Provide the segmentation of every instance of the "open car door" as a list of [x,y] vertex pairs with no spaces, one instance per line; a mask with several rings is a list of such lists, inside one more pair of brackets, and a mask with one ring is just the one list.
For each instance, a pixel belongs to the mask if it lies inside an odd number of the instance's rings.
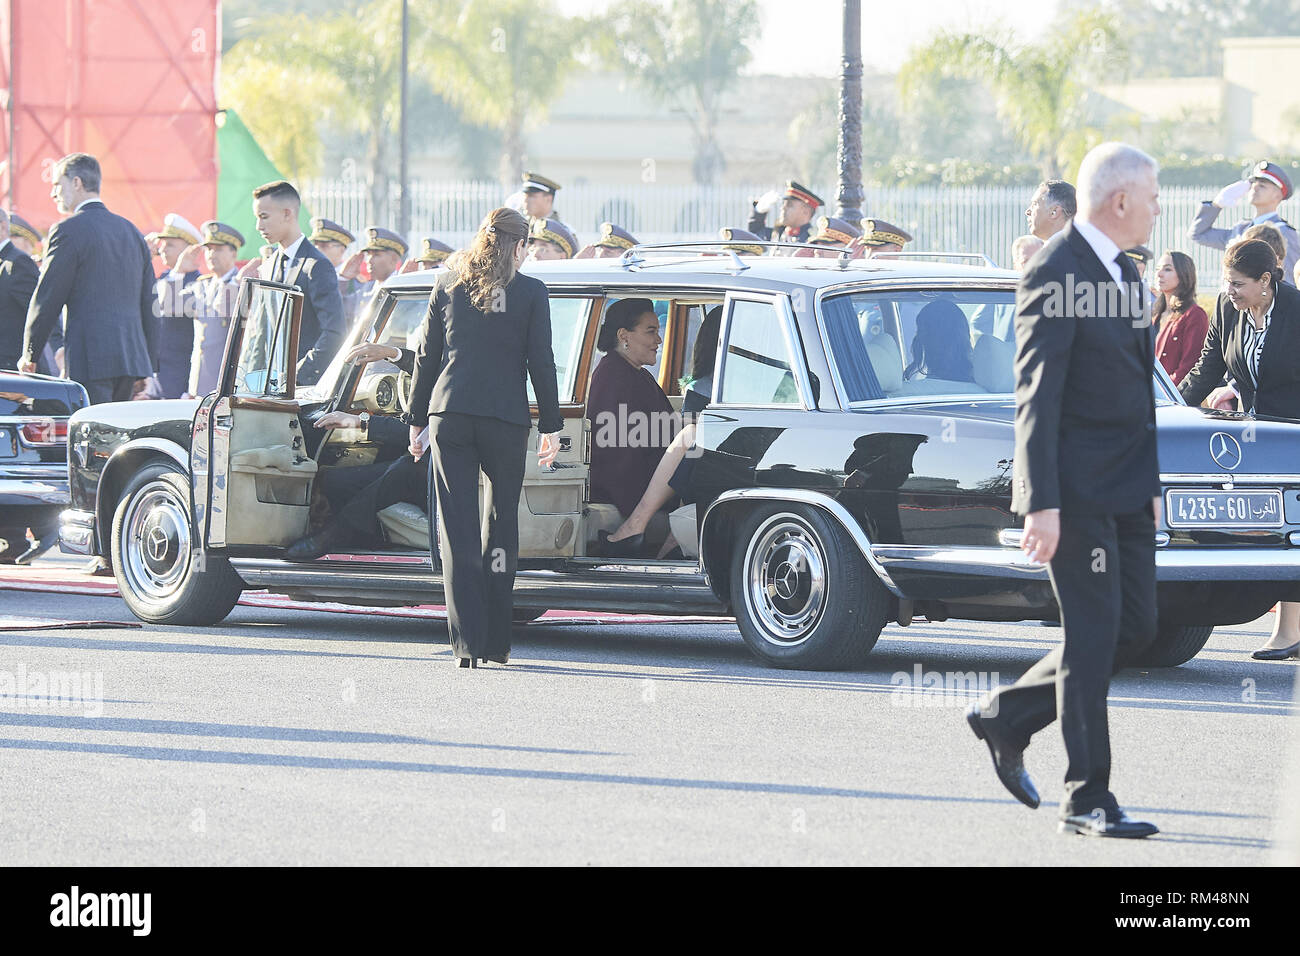
[[294,394],[302,295],[295,287],[260,279],[242,280],[218,389],[204,401],[197,414],[191,451],[196,526],[207,549],[247,546],[283,547],[307,533],[311,487],[318,467],[307,453]]

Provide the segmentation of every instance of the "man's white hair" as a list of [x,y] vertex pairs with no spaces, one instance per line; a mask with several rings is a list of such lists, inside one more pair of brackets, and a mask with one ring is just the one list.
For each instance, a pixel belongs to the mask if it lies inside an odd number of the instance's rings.
[[1085,214],[1099,208],[1116,193],[1134,187],[1147,171],[1157,175],[1159,168],[1158,163],[1150,156],[1138,148],[1119,142],[1108,142],[1099,145],[1088,152],[1080,166],[1077,189],[1080,214]]

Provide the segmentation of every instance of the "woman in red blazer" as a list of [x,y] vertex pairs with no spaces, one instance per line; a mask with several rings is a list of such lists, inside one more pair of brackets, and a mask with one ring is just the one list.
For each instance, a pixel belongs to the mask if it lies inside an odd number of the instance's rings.
[[1158,328],[1155,349],[1157,358],[1176,385],[1190,372],[1201,355],[1209,324],[1208,315],[1195,301],[1196,279],[1195,265],[1190,256],[1178,251],[1164,253],[1159,261],[1156,276],[1157,297],[1152,318]]

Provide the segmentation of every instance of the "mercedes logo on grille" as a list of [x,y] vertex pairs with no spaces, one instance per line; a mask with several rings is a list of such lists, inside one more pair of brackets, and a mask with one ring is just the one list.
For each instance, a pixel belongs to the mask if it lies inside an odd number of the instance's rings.
[[1215,432],[1210,438],[1209,444],[1211,457],[1219,466],[1228,470],[1234,470],[1240,465],[1243,456],[1241,447],[1235,438],[1223,432]]

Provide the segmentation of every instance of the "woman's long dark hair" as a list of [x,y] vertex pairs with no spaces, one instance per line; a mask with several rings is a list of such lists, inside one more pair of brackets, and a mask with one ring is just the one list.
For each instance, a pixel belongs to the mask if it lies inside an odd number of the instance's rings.
[[961,382],[974,381],[970,325],[964,313],[955,303],[944,300],[929,303],[916,316],[916,331],[912,346],[913,359],[904,375],[905,380],[923,370],[928,377]]
[[517,243],[528,237],[528,221],[517,210],[507,207],[499,207],[486,216],[470,246],[452,255],[445,264],[454,277],[449,289],[463,284],[472,305],[481,312],[490,313],[500,301],[505,289],[514,278],[517,270],[514,256]]
[[1169,255],[1178,280],[1177,288],[1170,294],[1159,292],[1153,308],[1152,323],[1159,323],[1168,312],[1184,312],[1195,302],[1196,280],[1195,264],[1191,257],[1180,251],[1168,251]]

